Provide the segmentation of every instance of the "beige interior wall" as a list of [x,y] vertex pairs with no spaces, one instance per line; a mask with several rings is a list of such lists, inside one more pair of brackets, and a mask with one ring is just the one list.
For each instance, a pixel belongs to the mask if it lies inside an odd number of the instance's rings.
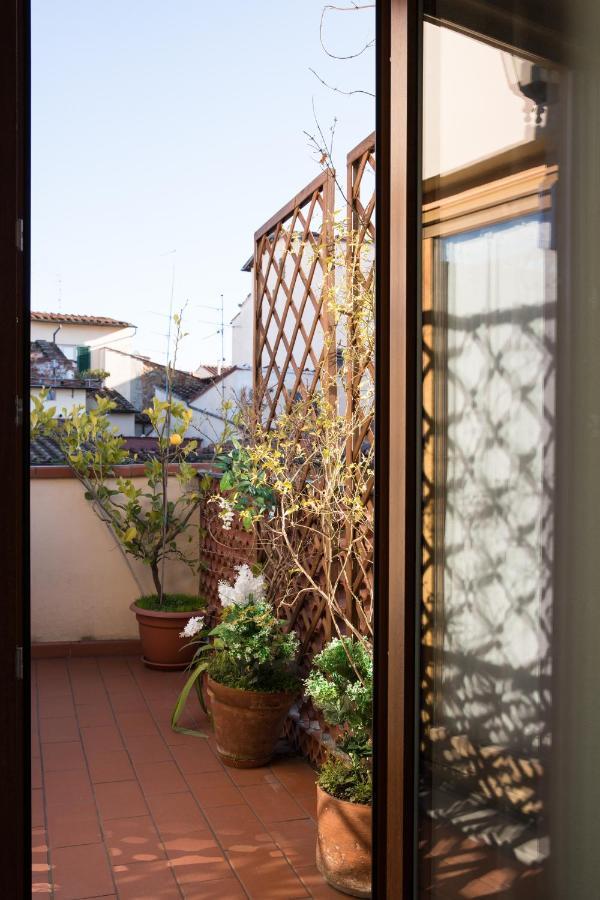
[[[84,499],[82,486],[73,478],[34,478],[31,482],[31,636],[33,642],[72,641],[87,639],[122,639],[138,637],[136,619],[128,606],[142,593],[151,593],[153,588],[149,569],[137,561],[123,555],[113,536]],[[166,588],[173,591],[197,592],[198,578],[182,563],[173,562],[166,567]],[[185,545],[197,551],[197,528],[191,528],[194,543]],[[177,490],[177,484],[173,479],[173,495]]]

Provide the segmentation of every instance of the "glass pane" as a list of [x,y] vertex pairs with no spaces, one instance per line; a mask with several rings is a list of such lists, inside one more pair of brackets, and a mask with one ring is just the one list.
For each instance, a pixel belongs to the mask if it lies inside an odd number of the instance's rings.
[[423,27],[423,273],[422,558],[418,815],[419,845],[418,896],[430,898],[506,898],[510,900],[593,900],[600,895],[599,825],[600,693],[600,568],[600,252],[600,3],[567,0],[424,0],[429,17]]
[[543,879],[550,845],[545,794],[551,738],[553,499],[555,460],[555,352],[557,301],[557,252],[554,237],[556,161],[549,150],[556,107],[548,101],[561,83],[557,69],[434,23],[424,25],[423,256],[423,564],[419,807],[420,897],[546,897]]

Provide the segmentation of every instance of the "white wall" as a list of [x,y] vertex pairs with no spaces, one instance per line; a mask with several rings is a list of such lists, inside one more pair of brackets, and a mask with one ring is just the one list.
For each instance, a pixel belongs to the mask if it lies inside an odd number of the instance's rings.
[[253,297],[250,293],[240,306],[239,313],[231,320],[231,354],[232,364],[238,366],[253,366],[254,326],[254,310]]
[[101,368],[110,373],[105,382],[106,386],[118,391],[137,408],[141,408],[141,391],[136,391],[136,386],[139,386],[139,380],[144,370],[144,365],[142,361],[126,354],[125,348],[118,346],[124,352],[115,352],[111,347],[92,352],[92,361],[93,367]]
[[[154,592],[149,568],[130,558],[131,568],[127,563],[113,536],[84,499],[82,486],[73,478],[32,478],[31,483],[31,635],[34,642],[116,639],[134,638],[138,636],[136,620],[128,606],[141,594]],[[171,562],[167,568],[166,589],[194,593],[198,591],[198,576],[192,574],[185,565]],[[172,478],[173,494],[177,492],[177,483]],[[141,488],[145,482],[139,479]]]
[[[92,350],[113,344],[125,352],[129,352],[135,331],[133,327],[117,329],[113,327],[92,325],[62,324],[56,335],[55,342],[68,358],[76,360],[76,346],[89,346]],[[31,340],[46,340],[52,342],[54,333],[58,327],[58,323],[35,321],[31,320]],[[92,367],[97,366],[92,360]]]
[[[61,417],[65,408],[69,414],[76,405],[85,408],[86,404],[86,393],[85,389],[72,388],[55,388],[55,399],[46,398],[44,402],[44,408],[48,409],[52,407],[56,407],[56,418]],[[39,396],[41,389],[34,386],[31,390],[32,395]]]
[[224,401],[231,401],[234,408],[227,416],[231,416],[243,394],[250,395],[253,387],[253,374],[250,365],[235,370],[213,386],[190,404],[194,416],[192,424],[195,438],[200,434],[207,443],[220,439],[223,431],[223,413],[222,406]]

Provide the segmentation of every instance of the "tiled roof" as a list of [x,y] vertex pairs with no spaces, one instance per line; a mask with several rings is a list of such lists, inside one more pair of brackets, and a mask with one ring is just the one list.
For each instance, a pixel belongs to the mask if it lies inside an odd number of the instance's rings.
[[31,441],[30,448],[30,466],[51,466],[64,465],[65,461],[64,457],[56,442],[48,437],[39,437]]
[[93,395],[111,400],[115,405],[114,409],[110,412],[115,413],[136,413],[137,411],[133,404],[117,391],[107,387],[102,387],[95,391]]
[[237,366],[221,366],[219,372],[219,366],[210,364],[200,364],[197,369],[204,369],[210,373],[211,377],[217,377],[222,378],[234,370]]
[[[189,404],[211,388],[211,386],[219,381],[235,367],[230,367],[220,375],[212,374],[208,377],[199,377],[185,371],[175,370],[172,375],[172,388],[175,395]],[[145,360],[149,370],[142,375],[142,392],[145,405],[149,405],[154,395],[154,389],[164,387],[165,383],[165,366]]]
[[75,314],[38,312],[40,311],[31,311],[31,321],[69,324],[91,325],[111,327],[133,327],[130,323],[125,321],[103,316],[94,316]]
[[[30,450],[30,466],[66,466],[66,461],[58,445],[52,438],[43,436],[31,441]],[[157,439],[150,437],[125,437],[125,448],[128,452],[126,463],[142,463],[153,457],[156,453]],[[198,447],[188,455],[187,462],[202,462],[213,457],[210,449],[202,450],[201,441],[197,439]]]
[[[172,379],[173,393],[188,404],[204,393],[213,385],[238,367],[232,366],[223,368],[221,374],[217,374],[218,366],[204,366],[212,374],[208,377],[199,377],[190,372],[174,369]],[[138,360],[143,363],[145,370],[141,376],[141,405],[144,409],[151,404],[156,388],[165,388],[165,365],[154,361],[147,357],[139,354],[130,353],[112,348],[112,352]]]

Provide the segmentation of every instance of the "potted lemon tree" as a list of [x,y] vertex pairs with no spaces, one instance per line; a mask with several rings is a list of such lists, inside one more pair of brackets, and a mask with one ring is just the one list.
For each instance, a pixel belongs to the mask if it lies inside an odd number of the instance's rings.
[[[189,460],[198,442],[184,440],[193,415],[188,408],[174,398],[171,388],[172,367],[168,365],[166,371],[167,390],[165,401],[155,398],[146,412],[156,437],[154,454],[143,465],[143,480],[124,476],[120,467],[132,461],[124,439],[110,421],[110,414],[115,404],[105,397],[97,396],[95,409],[76,407],[56,420],[56,409],[46,406],[47,392],[31,397],[31,436],[47,435],[57,443],[91,506],[112,532],[124,553],[140,561],[150,569],[154,591],[139,597],[131,606],[138,620],[144,663],[153,668],[184,669],[194,654],[183,631],[190,617],[200,615],[206,603],[194,594],[172,594],[165,590],[166,563],[176,561],[196,572],[199,559],[191,551],[193,517],[210,486],[209,476],[201,477]],[[177,335],[176,348],[180,338],[181,319],[176,315]]]

